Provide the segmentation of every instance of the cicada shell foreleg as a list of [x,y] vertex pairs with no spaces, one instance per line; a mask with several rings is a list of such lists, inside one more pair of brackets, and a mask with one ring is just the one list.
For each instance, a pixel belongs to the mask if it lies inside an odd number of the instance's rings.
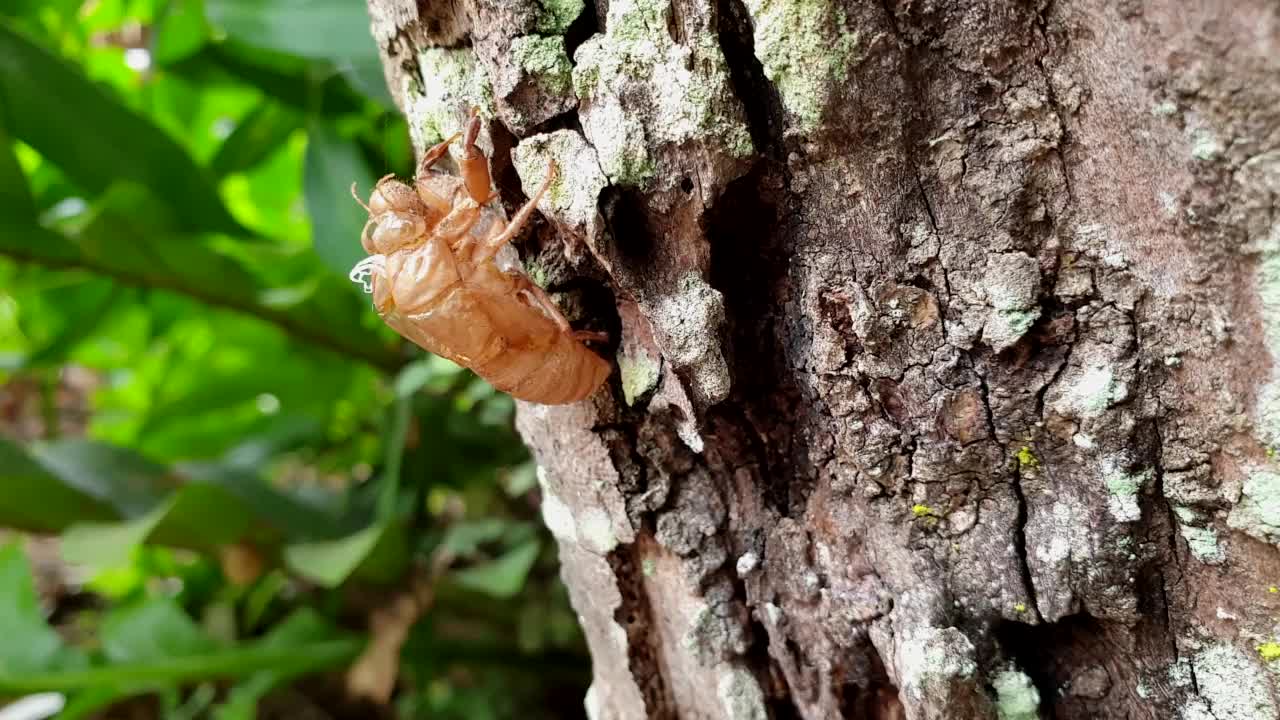
[[552,162],[548,167],[547,175],[534,194],[515,214],[506,228],[483,241],[473,254],[472,261],[477,264],[489,261],[498,253],[502,246],[508,243],[521,231],[530,219],[538,203],[548,190],[557,173],[556,165]]
[[417,171],[419,175],[427,172],[447,153],[450,145],[461,137],[463,133],[459,132],[440,142],[428,149],[423,155]]
[[491,180],[488,159],[476,145],[476,142],[481,126],[478,110],[472,114],[466,127],[463,143],[463,154],[460,164],[461,175],[468,194],[478,205],[485,205],[497,196],[497,192],[491,192]]

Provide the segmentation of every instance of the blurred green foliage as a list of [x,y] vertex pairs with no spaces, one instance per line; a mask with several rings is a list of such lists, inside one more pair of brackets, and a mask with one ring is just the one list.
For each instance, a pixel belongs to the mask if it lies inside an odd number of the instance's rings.
[[[363,3],[347,0],[10,0],[0,7],[0,527],[12,529],[0,550],[0,699],[44,691],[65,693],[64,717],[88,717],[123,702],[142,703],[150,717],[235,719],[266,716],[284,699],[342,717],[344,704],[326,696],[337,683],[316,681],[366,661],[374,612],[414,588],[429,587],[431,602],[385,670],[400,679],[392,701],[349,715],[448,718],[563,717],[580,714],[586,655],[530,494],[536,486],[532,466],[511,429],[512,403],[460,368],[409,347],[382,325],[346,272],[358,258],[363,212],[347,195],[352,181],[365,190],[384,172],[409,173],[412,157],[405,126],[388,98]],[[52,560],[33,549],[47,546],[35,536],[57,537]],[[33,579],[52,573],[60,580],[38,591]]]

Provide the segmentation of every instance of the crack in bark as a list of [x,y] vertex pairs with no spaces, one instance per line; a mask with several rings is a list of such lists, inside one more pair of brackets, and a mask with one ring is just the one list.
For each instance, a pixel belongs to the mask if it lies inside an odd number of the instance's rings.
[[729,68],[731,88],[744,109],[751,138],[756,150],[771,161],[780,161],[783,157],[783,109],[780,95],[776,87],[767,78],[762,64],[756,55],[753,29],[744,0],[715,0],[717,7],[717,30],[719,46]]
[[[1168,531],[1168,547],[1170,563],[1182,575],[1181,560],[1177,543],[1177,532],[1178,522],[1171,503],[1167,499],[1164,491],[1163,436],[1159,418],[1153,421],[1156,438],[1156,445],[1154,459],[1155,490],[1158,498],[1157,503],[1164,505],[1166,519],[1169,524]],[[1173,629],[1173,622],[1166,575],[1162,568],[1160,573],[1161,579],[1160,587],[1163,610],[1163,618],[1171,654],[1176,659],[1180,657]]]
[[939,228],[933,208],[921,179],[918,166],[913,164],[913,167],[916,171],[915,175],[916,185],[918,190],[932,229],[936,234]]
[[678,717],[671,691],[666,682],[659,659],[661,655],[659,647],[660,635],[653,631],[655,622],[643,584],[643,575],[636,562],[640,544],[634,543],[617,548],[606,557],[617,581],[621,602],[614,613],[614,621],[626,632],[629,671],[644,697],[646,716],[659,720],[673,720]]
[[1070,204],[1074,205],[1076,201],[1069,169],[1065,161],[1065,152],[1072,139],[1066,121],[1067,113],[1059,101],[1047,63],[1047,58],[1051,50],[1047,16],[1052,8],[1053,0],[1049,0],[1042,7],[1037,8],[1036,15],[1042,40],[1045,45],[1044,52],[1037,57],[1035,63],[1045,84],[1048,101],[1053,109],[1061,135],[1061,142],[1055,145],[1053,151],[1057,159]]
[[1014,549],[1025,591],[1038,618],[1043,618],[1038,601],[1027,552],[1026,529],[1029,515],[1028,504],[1021,485],[1022,480],[1020,467],[1012,457],[1008,445],[999,439],[990,402],[990,392],[986,376],[980,373],[975,373],[981,387],[981,397],[987,425],[993,441],[1000,449],[1001,457],[1015,464],[1010,486],[1018,504],[1018,512],[1015,520]]

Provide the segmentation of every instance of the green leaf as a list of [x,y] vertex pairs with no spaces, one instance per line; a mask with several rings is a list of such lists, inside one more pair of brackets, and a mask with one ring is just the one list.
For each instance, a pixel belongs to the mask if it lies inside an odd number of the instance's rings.
[[101,686],[88,688],[77,693],[69,699],[61,712],[56,716],[57,720],[79,720],[83,718],[100,717],[96,713],[128,697],[134,693],[127,689],[111,686]]
[[389,431],[385,441],[383,470],[380,482],[377,510],[378,517],[385,522],[392,522],[396,515],[401,479],[401,471],[407,435],[412,415],[412,405],[408,398],[398,398],[393,404],[390,413]]
[[505,536],[509,526],[508,521],[498,518],[485,518],[476,520],[459,522],[450,525],[446,532],[442,541],[442,546],[456,556],[465,557],[474,555],[482,544],[494,542]]
[[220,176],[245,170],[255,166],[280,149],[287,141],[292,133],[302,126],[301,116],[293,109],[269,99],[263,101],[240,122],[222,144],[210,164],[211,171]]
[[[298,672],[284,672],[273,669],[267,669],[248,677],[229,691],[227,701],[213,712],[213,720],[255,720],[257,716],[256,709],[258,701],[272,690],[297,676]],[[273,628],[261,641],[261,646],[286,649],[331,640],[338,635],[332,627],[317,613],[309,608],[302,608],[292,614]]]
[[86,524],[73,526],[63,534],[62,553],[67,562],[102,568],[125,564],[135,548],[148,541],[199,549],[210,550],[237,541],[245,535],[253,518],[252,509],[215,486],[200,484],[189,484],[171,495],[154,509],[137,519],[122,523]]
[[174,481],[166,469],[129,449],[78,439],[69,439],[33,445],[29,452],[57,478],[59,484],[73,488],[110,506],[122,517],[136,517],[146,513],[160,502],[168,490],[174,486]]
[[306,159],[305,192],[308,210],[312,218],[314,249],[328,267],[345,278],[353,266],[366,255],[359,240],[369,215],[348,193],[354,181],[360,193],[367,194],[374,183],[372,173],[354,144],[340,135],[325,122],[313,122],[310,126]]
[[0,10],[0,16],[21,17],[25,15],[34,16],[40,12],[52,10],[64,16],[73,15],[80,4],[79,0],[7,0],[5,4]]
[[104,521],[116,518],[117,514],[105,499],[90,491],[65,482],[18,446],[0,436],[0,526],[39,532],[56,532],[76,522],[91,521]]
[[386,83],[378,50],[369,30],[369,16],[363,4],[334,0],[207,0],[209,19],[231,38],[246,45],[314,60],[326,60],[354,88],[388,108],[394,107]]
[[[332,515],[305,503],[268,485],[255,469],[248,469],[222,463],[188,463],[177,466],[177,470],[190,481],[216,486],[252,509],[253,516],[281,537],[290,540],[330,537],[341,531],[341,525],[337,525]],[[265,531],[259,530],[260,539]]]
[[155,25],[151,51],[153,63],[162,66],[173,64],[198,52],[205,44],[210,34],[204,11],[202,0],[169,0]]
[[[186,229],[244,233],[219,200],[216,188],[177,143],[148,120],[132,112],[69,65],[0,24],[0,102],[9,131],[44,155],[85,190],[95,193],[122,179],[144,186],[167,205]],[[93,118],[91,131],[85,124],[85,118]]]
[[0,637],[5,638],[0,644],[0,676],[36,672],[59,666],[83,664],[84,658],[64,646],[58,634],[48,626],[40,610],[29,564],[25,555],[16,543],[0,547]]
[[282,56],[227,40],[220,43],[207,45],[196,54],[170,67],[170,71],[194,84],[204,86],[221,84],[231,81],[247,84],[260,90],[264,96],[285,104],[300,112],[315,112],[328,115],[339,115],[361,111],[366,106],[362,98],[339,76],[331,76],[316,84],[314,63],[291,56]]
[[115,308],[116,301],[120,295],[120,288],[108,279],[91,278],[86,282],[55,289],[49,301],[59,307],[60,313],[66,320],[65,324],[41,346],[35,348],[25,359],[24,365],[29,368],[61,364],[67,362],[69,354],[82,342],[94,333],[102,322]]
[[171,686],[212,679],[242,677],[267,670],[292,676],[307,674],[346,665],[360,653],[364,640],[348,637],[296,645],[282,646],[261,642],[195,655],[172,656],[161,659],[78,668],[66,667],[40,672],[11,672],[0,667],[0,694],[22,694],[47,691],[67,692],[106,687],[118,687],[126,689],[122,694],[134,694],[150,687]]
[[415,361],[403,368],[396,377],[393,386],[398,398],[407,398],[413,395],[426,386],[435,374],[435,369],[427,357]]
[[376,52],[372,55],[356,57],[344,62],[337,62],[337,69],[352,87],[378,103],[384,108],[392,109],[396,107],[387,85],[386,77],[380,57]]
[[515,596],[524,587],[527,577],[537,558],[541,544],[538,539],[531,539],[511,550],[493,561],[454,572],[450,577],[459,586],[499,598],[507,598]]
[[105,657],[114,663],[163,660],[169,658],[205,654],[217,649],[217,643],[202,631],[198,625],[169,598],[153,598],[134,606],[117,609],[108,614],[103,623],[100,640]]
[[308,505],[269,486],[255,471],[217,463],[187,464],[171,469],[155,464],[128,449],[82,440],[67,440],[36,445],[28,452],[0,437],[0,525],[43,531],[65,530],[62,551],[68,561],[101,567],[125,564],[135,548],[146,542],[208,551],[245,538],[270,548],[285,542],[332,536],[343,531],[334,515]]
[[284,549],[285,564],[293,572],[324,587],[337,587],[358,571],[362,575],[376,582],[387,582],[396,577],[406,561],[406,540],[403,527],[397,524],[378,523],[348,536],[335,540],[293,544]]
[[370,20],[364,4],[347,0],[205,0],[209,18],[230,36],[245,44],[309,58],[339,60],[363,57],[377,57],[377,51],[369,30]]
[[6,129],[2,108],[0,108],[0,214],[18,218],[35,219],[36,207],[29,188],[28,181],[18,161],[14,150],[13,139]]

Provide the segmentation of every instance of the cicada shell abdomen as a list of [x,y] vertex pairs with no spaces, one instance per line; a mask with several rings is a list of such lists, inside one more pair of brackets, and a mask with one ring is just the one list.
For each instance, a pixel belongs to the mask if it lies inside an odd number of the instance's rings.
[[[513,271],[504,272],[493,266],[450,285],[441,293],[422,289],[426,278],[439,279],[432,265],[424,259],[424,246],[395,253],[380,266],[385,270],[372,274],[375,305],[386,323],[406,338],[425,349],[467,367],[501,391],[523,400],[545,404],[572,403],[586,398],[605,382],[611,371],[610,365],[580,342],[561,330],[543,311],[527,302],[514,290],[520,280]],[[415,296],[427,301],[414,307],[403,301]]]
[[544,404],[562,404],[576,402],[589,397],[605,382],[611,372],[611,366],[580,342],[563,333],[557,333],[555,344],[537,353],[513,353],[496,359],[477,373],[491,382],[494,386],[518,399]]

